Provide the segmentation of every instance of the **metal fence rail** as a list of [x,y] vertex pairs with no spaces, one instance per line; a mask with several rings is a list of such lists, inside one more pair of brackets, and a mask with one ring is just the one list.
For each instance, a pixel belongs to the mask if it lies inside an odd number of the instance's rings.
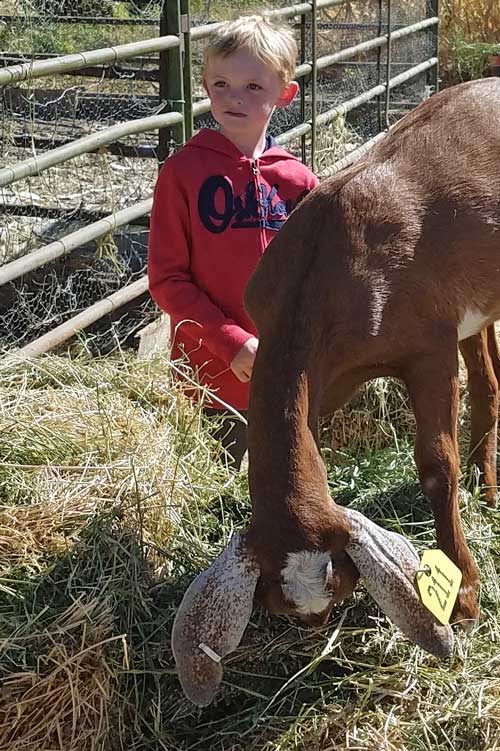
[[[340,115],[344,114],[377,97],[395,88],[435,66],[438,62],[438,58],[430,58],[430,59],[389,80],[389,87],[385,84],[381,84],[317,116],[316,121],[317,126],[325,125]],[[312,131],[313,127],[313,122],[305,122],[300,125],[278,136],[276,140],[283,145],[300,136],[302,136]]]
[[45,265],[65,255],[78,248],[83,244],[102,237],[150,213],[154,201],[151,197],[134,205],[113,214],[65,236],[9,263],[0,266],[0,286],[12,281]]
[[97,302],[82,312],[16,351],[16,356],[29,358],[38,356],[51,350],[67,341],[79,332],[106,316],[148,292],[148,278],[145,275],[131,284],[121,289],[104,299]]
[[182,114],[174,112],[161,115],[157,115],[146,118],[130,121],[106,128],[98,132],[82,138],[16,164],[0,169],[0,187],[9,185],[24,178],[38,174],[52,167],[111,143],[123,136],[157,130],[162,127],[169,126],[182,122]]
[[180,47],[180,40],[178,36],[171,35],[163,37],[157,37],[139,42],[134,42],[113,47],[67,55],[21,64],[6,67],[0,70],[0,85],[10,85],[22,81],[29,81],[34,79],[78,71],[81,67],[109,63],[113,64],[118,61]]

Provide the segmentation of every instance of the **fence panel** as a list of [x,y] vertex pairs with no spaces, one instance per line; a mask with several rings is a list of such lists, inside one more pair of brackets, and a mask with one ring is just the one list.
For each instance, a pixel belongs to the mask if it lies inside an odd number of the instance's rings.
[[[208,35],[220,18],[246,10],[240,0],[168,0],[162,9],[159,3],[118,4],[113,0],[19,0],[17,5],[0,0],[4,52],[0,57],[0,110],[2,167],[0,171],[0,281],[0,348],[25,345],[74,316],[86,321],[81,311],[144,275],[148,212],[158,164],[197,128],[214,125],[201,81],[202,50]],[[317,0],[293,4],[273,1],[270,15],[293,24],[301,52],[296,74],[302,88],[296,102],[273,115],[269,132],[323,175],[331,174],[363,153],[384,129],[429,95],[437,87],[437,0]],[[94,323],[84,346],[91,351],[106,351],[116,346],[154,315],[154,307],[140,283],[141,303],[136,311]]]

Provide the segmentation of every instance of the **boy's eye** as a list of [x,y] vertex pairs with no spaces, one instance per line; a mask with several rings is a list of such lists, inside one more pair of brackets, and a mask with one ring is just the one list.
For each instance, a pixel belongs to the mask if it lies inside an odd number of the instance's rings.
[[213,85],[216,87],[222,88],[223,87],[226,85],[224,81],[220,80],[219,81],[215,81]]
[[261,86],[255,83],[250,83],[249,85],[248,83],[248,88],[253,91],[261,90],[262,88]]

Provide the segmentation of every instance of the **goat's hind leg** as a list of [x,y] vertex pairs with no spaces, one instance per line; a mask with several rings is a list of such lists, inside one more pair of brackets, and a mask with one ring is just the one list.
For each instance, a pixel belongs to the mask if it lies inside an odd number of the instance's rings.
[[460,343],[460,349],[467,368],[471,418],[471,435],[468,467],[477,467],[483,487],[485,501],[490,506],[495,506],[497,499],[497,472],[496,468],[497,450],[497,434],[499,395],[500,361],[494,329],[493,325]]
[[434,346],[411,363],[404,377],[412,402],[417,426],[415,448],[415,458],[423,490],[431,503],[435,519],[437,545],[462,571],[462,585],[454,608],[452,620],[461,622],[465,627],[476,620],[479,615],[476,592],[479,582],[478,571],[466,542],[461,522],[458,500],[459,453],[457,439],[457,421],[459,397],[458,380],[458,357],[456,336],[449,333],[438,340]]

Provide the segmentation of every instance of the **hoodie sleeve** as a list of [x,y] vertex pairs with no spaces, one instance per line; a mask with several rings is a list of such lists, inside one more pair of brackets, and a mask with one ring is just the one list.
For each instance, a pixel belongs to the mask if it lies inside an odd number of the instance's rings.
[[311,192],[314,188],[318,186],[319,182],[319,181],[316,175],[308,169],[307,170],[308,174],[306,180],[307,190]]
[[148,247],[148,268],[149,288],[151,295],[161,309],[165,311],[177,322],[182,322],[183,331],[196,341],[201,340],[210,351],[228,366],[247,340],[253,336],[227,317],[219,307],[193,282],[190,270],[190,249],[191,237],[188,199],[182,184],[167,161],[161,171],[155,188]]

